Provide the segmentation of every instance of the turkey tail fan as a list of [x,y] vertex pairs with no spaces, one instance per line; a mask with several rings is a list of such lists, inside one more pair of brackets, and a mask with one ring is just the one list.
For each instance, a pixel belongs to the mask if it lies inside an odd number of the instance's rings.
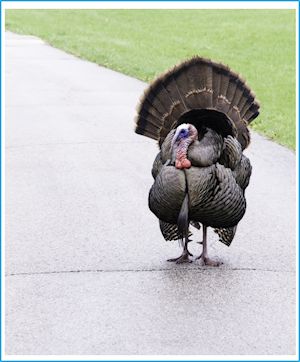
[[243,149],[247,147],[250,141],[248,126],[259,114],[259,104],[250,88],[246,84],[242,77],[223,64],[207,59],[196,56],[177,65],[155,79],[146,90],[137,108],[136,125],[135,132],[159,141],[160,146],[168,133],[182,123],[193,123],[199,130],[204,126],[213,128],[224,136],[236,136]]

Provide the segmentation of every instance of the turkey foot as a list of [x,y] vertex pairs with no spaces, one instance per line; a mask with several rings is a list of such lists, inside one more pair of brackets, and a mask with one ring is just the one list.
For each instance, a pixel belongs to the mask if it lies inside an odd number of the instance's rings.
[[168,259],[167,261],[170,262],[176,262],[176,264],[187,263],[191,263],[192,261],[189,257],[189,255],[193,255],[188,251],[184,251],[181,256],[180,256],[177,258]]
[[219,261],[212,259],[207,256],[203,256],[203,254],[199,254],[201,255],[195,258],[197,259],[194,260],[202,259],[205,265],[217,267],[223,264],[221,261]]
[[204,224],[203,226],[203,241],[198,243],[203,245],[203,252],[195,259],[202,259],[205,265],[216,267],[220,266],[222,263],[221,261],[217,261],[212,259],[208,257],[207,246],[207,228]]
[[205,265],[216,267],[221,266],[219,265],[224,264],[220,261],[217,261],[208,257],[204,257],[202,258],[203,260]]
[[177,258],[168,259],[167,261],[170,262],[176,262],[176,264],[187,263],[191,263],[192,261],[189,257],[189,256],[193,256],[193,254],[189,252],[188,247],[188,243],[192,240],[189,240],[188,235],[187,237],[188,233],[187,231],[187,235],[185,237],[185,241],[183,250],[182,255]]

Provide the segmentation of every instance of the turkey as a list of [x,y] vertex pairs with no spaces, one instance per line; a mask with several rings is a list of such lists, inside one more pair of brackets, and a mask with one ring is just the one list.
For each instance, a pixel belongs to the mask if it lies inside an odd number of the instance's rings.
[[259,115],[259,104],[254,94],[239,75],[224,65],[198,56],[181,63],[157,78],[146,90],[137,108],[136,125],[135,132],[158,141],[159,151],[153,163],[152,172],[154,183],[149,192],[149,208],[157,216],[162,234],[165,240],[179,240],[183,248],[182,254],[177,258],[168,260],[178,263],[191,262],[191,254],[188,249],[191,234],[190,225],[200,229],[200,223],[203,227],[202,254],[196,259],[202,259],[205,265],[217,266],[221,263],[209,258],[207,247],[207,228],[211,226],[218,235],[220,242],[229,246],[234,238],[238,224],[246,212],[245,190],[249,183],[251,172],[251,165],[249,159],[242,152],[250,144],[250,134],[247,126]]

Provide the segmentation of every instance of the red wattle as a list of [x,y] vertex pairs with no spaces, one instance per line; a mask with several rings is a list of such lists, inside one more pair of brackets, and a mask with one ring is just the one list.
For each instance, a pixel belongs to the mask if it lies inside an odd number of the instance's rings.
[[186,159],[178,160],[178,158],[175,162],[175,167],[178,169],[190,168],[191,167],[191,163],[188,159],[184,158]]
[[189,168],[191,167],[191,163],[190,160],[189,160],[186,158],[182,160],[181,161],[182,168]]
[[178,169],[182,169],[183,168],[182,165],[181,161],[177,159],[176,159],[175,163],[175,167]]

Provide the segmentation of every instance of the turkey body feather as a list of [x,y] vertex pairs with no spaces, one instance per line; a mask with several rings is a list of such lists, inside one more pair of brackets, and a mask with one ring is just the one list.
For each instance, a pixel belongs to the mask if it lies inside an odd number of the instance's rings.
[[202,257],[205,263],[211,265],[219,265],[207,258],[206,227],[212,227],[219,237],[220,241],[229,246],[235,235],[237,225],[244,215],[246,210],[245,190],[249,183],[252,169],[249,159],[242,153],[250,141],[250,134],[247,126],[259,113],[259,105],[253,93],[242,78],[225,66],[200,57],[195,57],[176,66],[156,79],[146,91],[139,106],[136,121],[136,133],[158,140],[160,150],[155,159],[152,168],[154,183],[149,192],[149,208],[159,218],[162,234],[166,240],[182,239],[184,250],[182,256],[171,261],[190,261],[187,246],[190,234],[189,227],[191,223],[200,228],[199,223],[203,224],[203,250]]
[[236,226],[243,216],[246,210],[246,202],[244,191],[249,181],[251,173],[251,166],[248,158],[242,154],[241,145],[231,136],[226,137],[224,141],[214,130],[208,130],[200,141],[195,142],[188,150],[188,156],[193,166],[186,170],[179,170],[171,164],[164,165],[171,156],[170,145],[174,130],[169,133],[153,163],[152,172],[155,181],[149,193],[149,206],[151,210],[160,220],[173,225],[173,229],[168,225],[169,234],[165,238],[172,241],[171,234],[175,240],[179,238],[175,230],[180,208],[187,189],[189,197],[189,219],[213,227],[220,237],[220,241],[229,245],[235,235],[231,233],[232,237],[229,242],[228,233],[221,232],[219,228],[232,228]]

